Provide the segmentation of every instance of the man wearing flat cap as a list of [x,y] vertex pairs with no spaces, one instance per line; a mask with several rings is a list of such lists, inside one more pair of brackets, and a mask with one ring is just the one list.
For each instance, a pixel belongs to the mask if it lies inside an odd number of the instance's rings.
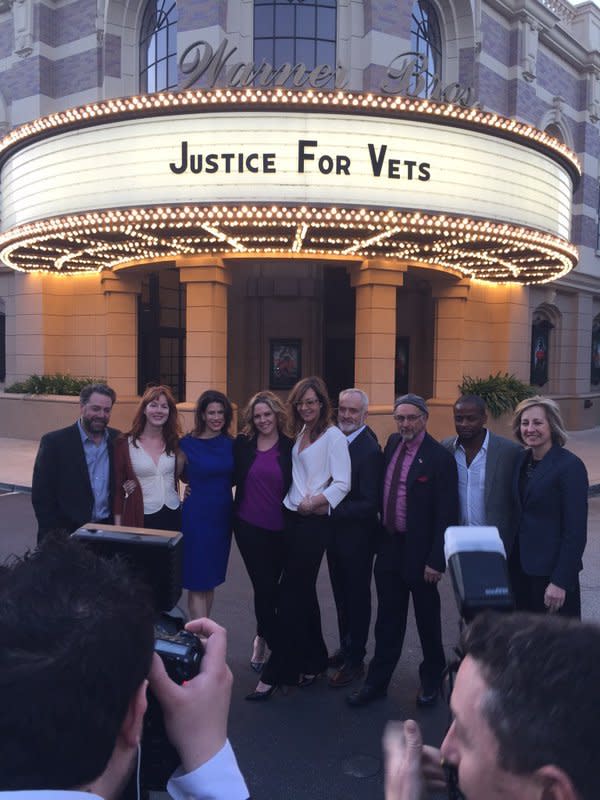
[[409,600],[412,595],[415,617],[423,654],[420,670],[420,686],[417,696],[417,705],[425,707],[436,703],[446,662],[442,643],[440,601],[437,585],[445,569],[443,546],[446,527],[458,524],[458,483],[456,463],[452,455],[426,432],[428,409],[423,398],[411,393],[395,399],[393,415],[399,431],[389,437],[384,452],[385,469],[382,512],[382,533],[374,570],[378,600],[378,609],[375,630],[375,654],[370,664],[364,685],[346,699],[348,704],[355,707],[366,705],[385,694],[401,654],[406,627]]

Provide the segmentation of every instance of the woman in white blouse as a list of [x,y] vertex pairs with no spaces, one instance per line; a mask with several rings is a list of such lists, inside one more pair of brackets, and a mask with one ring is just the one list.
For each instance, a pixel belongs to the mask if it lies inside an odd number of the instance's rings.
[[178,480],[182,459],[178,468],[178,444],[181,434],[179,418],[174,398],[170,389],[164,385],[146,389],[136,412],[130,431],[117,439],[114,448],[114,524],[170,530],[181,530],[180,503],[178,488]]
[[322,636],[320,614],[316,588],[317,575],[329,537],[329,509],[337,506],[350,490],[351,468],[346,437],[331,423],[331,406],[324,382],[318,377],[308,377],[297,383],[288,398],[292,431],[296,438],[292,453],[292,484],[284,500],[286,542],[277,619],[277,630],[271,656],[264,668],[256,690],[247,696],[247,700],[266,700],[278,685],[310,686],[327,667],[327,650]]

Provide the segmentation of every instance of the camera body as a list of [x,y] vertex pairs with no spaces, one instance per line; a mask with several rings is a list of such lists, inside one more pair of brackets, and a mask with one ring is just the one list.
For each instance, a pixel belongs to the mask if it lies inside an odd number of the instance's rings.
[[156,636],[155,645],[155,652],[161,657],[170,678],[180,685],[189,680],[198,674],[201,660],[204,652],[200,640],[194,635],[184,630],[171,634],[166,632],[162,627],[156,625],[155,632]]

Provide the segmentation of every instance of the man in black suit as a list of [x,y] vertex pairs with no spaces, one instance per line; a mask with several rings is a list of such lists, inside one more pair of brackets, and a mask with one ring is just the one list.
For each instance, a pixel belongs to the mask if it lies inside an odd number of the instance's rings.
[[331,513],[331,536],[327,551],[328,566],[337,611],[340,645],[336,653],[329,659],[329,665],[337,669],[329,680],[329,685],[334,688],[345,686],[364,674],[364,659],[371,615],[371,579],[373,559],[375,551],[375,531],[380,500],[383,461],[381,449],[372,431],[367,427],[368,397],[361,389],[351,388],[340,392],[338,410],[338,427],[347,437],[351,462],[351,488],[349,493]]
[[430,706],[436,703],[445,663],[441,629],[440,600],[437,585],[445,569],[443,546],[445,529],[458,521],[457,465],[451,454],[426,433],[428,409],[424,399],[413,393],[397,398],[394,405],[394,417],[399,430],[389,438],[384,451],[383,531],[374,571],[378,598],[378,611],[375,629],[375,653],[362,688],[347,697],[350,706],[362,706],[384,696],[401,653],[406,627],[409,599],[412,594],[416,622],[423,654],[420,670],[421,685],[417,697],[418,706]]
[[38,544],[48,533],[57,531],[67,535],[88,522],[112,522],[112,475],[113,458],[112,444],[119,431],[107,427],[116,397],[114,390],[105,384],[89,384],[82,389],[80,395],[80,419],[74,424],[63,429],[46,433],[41,440],[33,471],[32,490],[32,502],[38,523]]

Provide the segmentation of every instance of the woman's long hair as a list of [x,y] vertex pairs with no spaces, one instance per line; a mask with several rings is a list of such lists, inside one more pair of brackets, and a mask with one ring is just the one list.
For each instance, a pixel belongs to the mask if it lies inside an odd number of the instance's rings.
[[297,404],[309,389],[313,389],[320,403],[320,410],[319,417],[310,434],[310,441],[314,442],[332,423],[332,409],[326,386],[322,378],[318,376],[311,376],[301,380],[294,385],[287,399],[292,432],[295,437],[305,425],[297,409]]
[[146,388],[135,414],[130,431],[125,435],[132,438],[133,444],[137,447],[137,442],[145,429],[146,421],[145,411],[150,402],[157,400],[161,396],[165,396],[169,409],[169,415],[162,429],[162,433],[165,446],[165,452],[170,455],[176,452],[179,440],[182,434],[181,425],[174,397],[170,388],[166,386],[161,385]]
[[222,434],[229,435],[229,430],[233,417],[233,409],[230,401],[224,394],[216,390],[207,390],[200,395],[197,402],[195,412],[195,426],[192,432],[194,436],[199,437],[206,429],[206,423],[203,416],[208,406],[212,403],[218,403],[224,408],[224,425],[222,430]]
[[254,423],[254,416],[255,408],[258,403],[263,403],[267,405],[275,415],[277,427],[279,433],[286,433],[287,429],[287,414],[283,404],[279,397],[270,391],[264,390],[253,395],[248,402],[243,413],[243,418],[244,426],[241,433],[249,438],[257,436],[258,432]]

